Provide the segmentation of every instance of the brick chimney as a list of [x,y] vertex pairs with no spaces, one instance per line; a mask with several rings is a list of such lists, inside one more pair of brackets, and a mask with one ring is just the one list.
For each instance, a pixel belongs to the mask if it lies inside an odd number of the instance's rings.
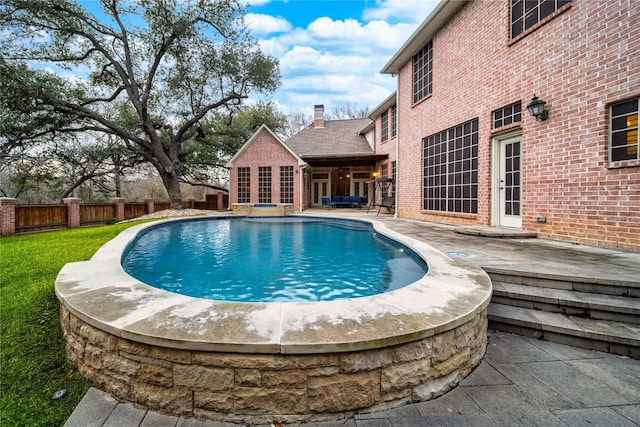
[[324,127],[324,105],[320,104],[321,105],[315,105],[314,108],[314,122],[313,124],[315,128],[320,128]]

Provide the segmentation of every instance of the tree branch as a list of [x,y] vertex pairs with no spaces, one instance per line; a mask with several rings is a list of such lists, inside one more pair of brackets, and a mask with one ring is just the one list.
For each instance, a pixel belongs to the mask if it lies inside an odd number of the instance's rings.
[[91,98],[87,100],[86,100],[79,105],[84,106],[97,102],[110,102],[116,99],[120,94],[122,92],[127,89],[123,86],[119,86],[113,94],[108,98]]

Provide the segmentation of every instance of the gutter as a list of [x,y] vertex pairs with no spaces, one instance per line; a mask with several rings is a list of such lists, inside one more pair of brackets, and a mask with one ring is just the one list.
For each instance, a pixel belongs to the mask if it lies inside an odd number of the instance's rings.
[[381,70],[381,74],[398,74],[401,67],[405,64],[439,31],[460,8],[463,7],[468,0],[442,0],[389,61]]

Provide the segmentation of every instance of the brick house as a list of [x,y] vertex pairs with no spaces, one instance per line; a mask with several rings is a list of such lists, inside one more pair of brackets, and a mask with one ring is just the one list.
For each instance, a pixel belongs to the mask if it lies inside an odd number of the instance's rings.
[[[443,0],[383,68],[382,73],[397,75],[397,214],[401,217],[459,225],[506,226],[537,232],[540,237],[612,247],[640,249],[640,161],[638,127],[640,95],[640,0],[622,0],[595,2],[590,0],[484,1]],[[547,112],[535,118],[526,109],[536,99]],[[385,132],[377,118],[376,131]]]
[[369,118],[344,120],[324,120],[324,106],[316,105],[314,109],[314,122],[284,142],[266,126],[260,127],[226,165],[230,171],[230,203],[232,207],[239,204],[271,203],[276,204],[292,204],[294,209],[300,211],[313,206],[322,206],[322,196],[356,196],[373,197],[374,186],[371,181],[380,176],[380,162],[388,163],[388,154],[377,154],[373,134],[373,122]]

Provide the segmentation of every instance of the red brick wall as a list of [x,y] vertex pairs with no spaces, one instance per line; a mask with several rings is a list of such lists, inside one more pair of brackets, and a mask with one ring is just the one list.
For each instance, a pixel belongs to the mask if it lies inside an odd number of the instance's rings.
[[258,203],[258,173],[259,167],[266,167],[271,166],[272,179],[271,183],[272,191],[272,203],[280,203],[280,166],[294,166],[294,208],[299,211],[300,205],[300,169],[294,156],[267,131],[263,129],[259,134],[255,135],[253,142],[248,146],[234,162],[230,174],[230,204],[238,203],[237,182],[237,169],[240,167],[250,167],[251,193],[251,203]]
[[391,108],[387,109],[389,123],[388,132],[388,138],[386,141],[382,141],[382,128],[381,121],[382,115],[377,116],[375,119],[375,148],[376,154],[388,154],[388,159],[376,163],[374,171],[380,173],[383,164],[388,164],[387,169],[390,178],[392,172],[391,163],[396,161],[396,143],[397,139],[396,136],[392,136],[391,113]]
[[[402,68],[398,78],[399,160],[399,189],[398,214],[404,217],[463,225],[495,225],[491,207],[492,138],[497,134],[491,130],[491,111],[520,100],[524,111],[520,125],[514,128],[522,130],[523,192],[523,229],[539,232],[538,236],[602,246],[640,249],[640,165],[635,161],[615,168],[607,161],[608,127],[608,108],[611,103],[640,95],[640,0],[594,2],[590,0],[574,0],[570,8],[513,44],[509,38],[509,2],[476,1],[467,3],[433,38],[433,94],[428,98],[412,106],[412,71],[410,62]],[[422,210],[422,138],[475,118],[479,118],[479,209],[477,215],[428,212]],[[525,108],[534,93],[547,102],[549,120],[537,121],[527,113]],[[536,223],[535,216],[547,216],[547,223]]]
[[7,236],[15,234],[15,213],[16,199],[10,198],[0,198],[0,236]]

